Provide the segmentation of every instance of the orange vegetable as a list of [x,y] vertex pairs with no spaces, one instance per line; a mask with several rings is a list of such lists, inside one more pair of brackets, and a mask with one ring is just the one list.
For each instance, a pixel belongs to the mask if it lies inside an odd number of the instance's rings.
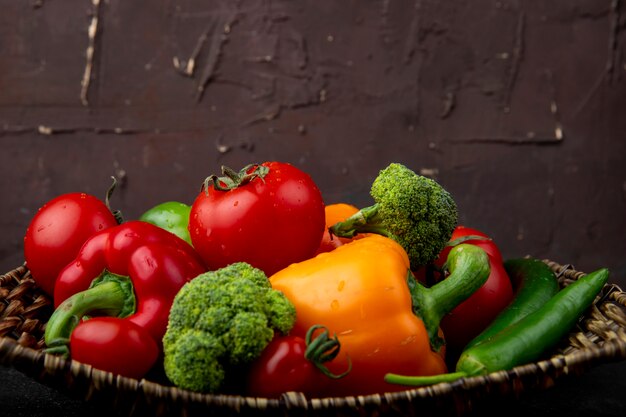
[[325,206],[325,230],[319,247],[317,251],[317,254],[331,251],[340,246],[351,241],[353,239],[334,236],[331,236],[328,229],[335,224],[345,220],[352,215],[359,211],[359,209],[352,205],[344,203],[335,203],[333,204],[329,204]]
[[[328,379],[324,392],[304,393],[315,396],[357,395],[405,389],[384,381],[385,374],[392,372],[417,375],[433,375],[447,372],[440,343],[432,343],[440,340],[439,323],[442,315],[480,286],[486,280],[489,270],[487,257],[481,249],[469,249],[473,257],[478,250],[480,269],[474,261],[470,267],[460,267],[458,274],[467,275],[462,298],[452,288],[460,280],[444,281],[446,287],[427,288],[417,283],[409,269],[409,259],[403,248],[393,240],[379,235],[370,235],[341,246],[334,250],[288,267],[269,277],[273,288],[281,291],[296,305],[297,319],[291,334],[302,337],[311,326],[318,324],[326,326],[332,334],[336,334],[341,345],[339,355],[326,365],[334,373],[344,372],[350,360],[353,367],[348,375],[338,380]],[[413,312],[425,313],[425,322]]]

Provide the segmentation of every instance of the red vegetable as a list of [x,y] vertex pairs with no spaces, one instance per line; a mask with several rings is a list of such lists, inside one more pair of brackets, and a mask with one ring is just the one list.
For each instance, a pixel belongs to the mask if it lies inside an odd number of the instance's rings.
[[239,173],[222,166],[224,177],[210,176],[190,209],[189,231],[193,245],[210,269],[217,269],[235,262],[244,261],[264,271],[268,276],[292,263],[301,261],[314,256],[325,228],[323,199],[318,188],[309,175],[289,164],[278,162],[266,162],[245,167]]
[[96,368],[133,378],[141,378],[150,370],[157,360],[159,353],[159,348],[156,342],[144,328],[128,320],[114,317],[96,317],[79,323],[72,333],[70,339],[70,348],[73,359],[83,363],[90,364]]
[[[247,394],[258,397],[275,398],[286,392],[292,391],[305,393],[309,396],[315,396],[323,392],[323,388],[329,379],[339,379],[346,375],[351,369],[350,362],[346,371],[341,374],[333,374],[326,367],[324,363],[332,360],[339,354],[340,344],[337,337],[330,338],[327,328],[318,325],[310,327],[305,338],[290,335],[284,336],[277,335],[264,350],[259,358],[254,361],[249,370],[247,380]],[[321,333],[314,337],[314,333],[319,329],[323,329]]]
[[84,242],[95,233],[119,224],[107,205],[97,198],[91,195],[83,193],[68,193],[59,196],[49,201],[39,209],[31,221],[24,236],[24,258],[34,280],[46,293],[52,295],[56,278],[61,269],[74,259]]
[[[447,350],[449,357],[454,357],[461,352],[467,343],[476,336],[493,321],[498,313],[509,304],[513,297],[513,291],[511,282],[504,268],[501,252],[493,240],[484,233],[475,229],[459,225],[453,232],[450,242],[459,241],[480,247],[488,254],[491,271],[486,283],[472,295],[443,318],[441,325],[447,344]],[[435,264],[439,269],[444,265],[452,246],[448,246],[440,254]]]
[[[174,296],[184,284],[206,270],[200,259],[190,245],[175,235],[157,226],[142,221],[131,221],[103,231],[89,238],[75,259],[60,272],[55,286],[54,299],[56,309],[47,324],[44,338],[49,348],[63,352],[69,337],[77,323],[85,316],[100,315],[120,317],[144,329],[159,346],[166,329],[169,312]],[[127,353],[116,352],[117,346],[113,342],[110,346],[110,355]]]

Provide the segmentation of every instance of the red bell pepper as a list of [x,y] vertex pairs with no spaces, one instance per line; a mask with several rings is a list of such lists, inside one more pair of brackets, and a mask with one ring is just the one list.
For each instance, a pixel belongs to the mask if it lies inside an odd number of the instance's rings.
[[[174,296],[185,283],[204,272],[206,268],[193,248],[183,240],[168,231],[146,222],[131,221],[99,232],[86,241],[76,258],[61,271],[55,284],[54,296],[55,310],[46,327],[45,340],[51,352],[67,352],[67,344],[74,329],[86,316],[109,316],[118,317],[133,323],[150,335],[159,347],[166,329],[169,312]],[[113,355],[117,353],[108,350],[101,346],[104,354]]]
[[466,300],[460,304],[442,319],[441,326],[446,342],[447,356],[449,360],[454,361],[468,342],[476,336],[491,323],[496,316],[513,299],[513,291],[511,281],[504,268],[502,255],[498,247],[488,235],[476,229],[457,225],[450,239],[450,243],[440,254],[434,262],[434,276],[427,277],[426,281],[440,281],[443,277],[437,272],[442,269],[454,244],[465,243],[480,247],[488,254],[490,268],[490,274],[485,283],[473,294]]

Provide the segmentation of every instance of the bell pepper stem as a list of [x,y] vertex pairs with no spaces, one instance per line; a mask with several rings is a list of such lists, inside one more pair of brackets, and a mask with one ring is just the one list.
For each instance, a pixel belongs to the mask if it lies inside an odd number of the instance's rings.
[[44,340],[48,348],[46,352],[66,355],[68,351],[67,347],[72,331],[86,316],[95,315],[102,315],[118,317],[126,317],[135,312],[136,302],[131,281],[126,277],[104,271],[92,284],[88,289],[74,294],[61,303],[55,310],[46,325]]
[[490,273],[490,266],[488,256],[485,251],[477,246],[468,244],[459,244],[450,251],[446,263],[446,267],[450,273],[448,277],[429,288],[418,283],[409,272],[408,282],[412,297],[414,313],[422,319],[426,327],[433,349],[437,350],[445,343],[439,336],[439,326],[443,317],[468,298],[485,283]]

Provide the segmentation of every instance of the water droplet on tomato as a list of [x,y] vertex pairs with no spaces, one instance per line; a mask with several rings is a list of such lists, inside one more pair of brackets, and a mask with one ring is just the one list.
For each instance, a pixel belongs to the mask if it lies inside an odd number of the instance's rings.
[[342,280],[338,283],[338,287],[337,289],[338,291],[342,291],[345,285],[345,281],[343,280]]
[[334,301],[333,299],[330,305],[330,308],[333,310],[338,310],[339,308],[339,301],[335,299]]

